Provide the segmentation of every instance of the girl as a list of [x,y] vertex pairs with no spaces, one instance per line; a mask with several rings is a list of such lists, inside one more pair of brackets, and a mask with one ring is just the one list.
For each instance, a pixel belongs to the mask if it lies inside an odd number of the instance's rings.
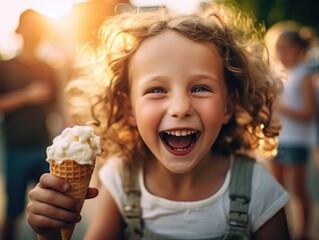
[[276,45],[277,54],[279,59],[286,71],[288,77],[284,81],[284,91],[276,109],[279,118],[282,124],[282,130],[279,137],[279,148],[278,154],[270,166],[273,174],[282,185],[287,186],[285,180],[290,179],[290,186],[297,204],[295,210],[297,215],[296,219],[301,219],[299,233],[294,229],[296,235],[295,239],[305,239],[307,234],[307,226],[309,226],[309,210],[310,206],[306,181],[306,168],[308,160],[310,156],[311,149],[314,145],[314,141],[315,127],[315,112],[316,106],[315,93],[308,68],[305,61],[305,57],[309,43],[308,40],[302,38],[297,31],[283,31],[279,36]]
[[[247,173],[235,170],[234,166],[249,155],[253,156],[258,149],[271,151],[275,148],[274,141],[279,131],[278,123],[272,117],[272,105],[281,89],[280,81],[272,75],[262,58],[263,48],[259,31],[254,26],[253,19],[231,6],[214,3],[193,15],[180,15],[164,9],[148,12],[123,13],[107,22],[102,28],[100,54],[108,78],[95,79],[104,89],[98,99],[92,110],[104,143],[105,153],[108,160],[99,172],[101,183],[97,211],[84,239],[131,239],[135,238],[154,239],[220,239],[224,236],[247,239],[289,239],[284,208],[289,199],[287,194],[261,164],[243,164],[253,167],[252,180]],[[79,221],[79,205],[63,194],[70,188],[66,182],[47,173],[40,180],[39,184],[30,193],[30,202],[28,206],[28,221],[41,239],[57,238],[58,234],[56,230],[72,222]],[[88,198],[96,196],[96,189],[88,191]],[[236,175],[245,177],[239,181],[229,179]],[[237,184],[233,192],[230,182]],[[243,187],[239,194],[232,193]],[[70,89],[70,94],[77,92]]]

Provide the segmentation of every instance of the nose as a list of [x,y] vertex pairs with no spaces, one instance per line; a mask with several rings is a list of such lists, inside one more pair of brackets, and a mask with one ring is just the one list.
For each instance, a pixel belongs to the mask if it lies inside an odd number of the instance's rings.
[[169,104],[168,113],[171,116],[175,118],[182,119],[191,116],[193,113],[193,108],[191,100],[191,97],[186,94],[180,93],[178,93],[171,97],[171,100]]

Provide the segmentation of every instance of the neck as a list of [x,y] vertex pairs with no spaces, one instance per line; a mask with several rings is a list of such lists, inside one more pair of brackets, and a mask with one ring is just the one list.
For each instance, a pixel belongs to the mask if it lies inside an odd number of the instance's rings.
[[163,166],[160,162],[155,159],[149,161],[145,168],[144,180],[146,188],[153,194],[168,199],[178,201],[195,201],[207,198],[217,192],[224,182],[230,164],[229,157],[226,157],[210,154],[204,159],[190,172],[182,174],[176,174],[171,172]]

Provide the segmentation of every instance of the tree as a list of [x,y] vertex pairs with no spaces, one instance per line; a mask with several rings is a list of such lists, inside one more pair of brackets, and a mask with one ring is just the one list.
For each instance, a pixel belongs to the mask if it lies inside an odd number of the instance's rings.
[[263,21],[265,25],[268,29],[272,25],[280,21],[290,20],[294,20],[303,25],[310,26],[317,30],[319,33],[319,13],[318,15],[319,4],[318,0],[302,0],[304,1],[296,0],[238,0],[236,1],[246,9],[253,12],[256,17],[258,21]]

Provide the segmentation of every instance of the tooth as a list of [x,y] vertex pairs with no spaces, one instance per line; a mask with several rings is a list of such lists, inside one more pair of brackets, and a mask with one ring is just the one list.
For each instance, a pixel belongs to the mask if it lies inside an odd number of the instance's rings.
[[197,131],[191,130],[166,130],[165,133],[170,135],[179,136],[185,136],[190,135],[195,133]]

